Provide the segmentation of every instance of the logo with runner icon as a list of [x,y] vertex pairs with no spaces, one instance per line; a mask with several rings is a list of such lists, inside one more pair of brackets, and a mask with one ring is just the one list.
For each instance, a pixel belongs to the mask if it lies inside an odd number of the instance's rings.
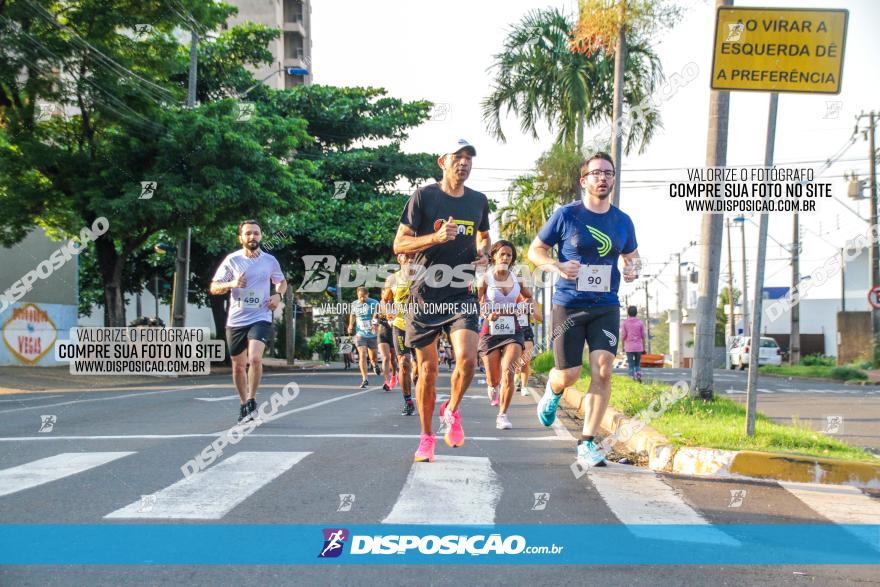
[[317,558],[335,558],[340,556],[343,551],[344,543],[349,539],[349,530],[341,528],[335,528],[325,529],[322,530],[324,536],[323,547]]

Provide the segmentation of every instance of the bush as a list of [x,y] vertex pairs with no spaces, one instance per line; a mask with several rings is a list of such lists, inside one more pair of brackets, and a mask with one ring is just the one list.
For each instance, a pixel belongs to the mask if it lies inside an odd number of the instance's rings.
[[552,351],[546,351],[532,358],[531,364],[533,372],[538,373],[548,373],[554,366],[554,357]]
[[806,366],[825,366],[832,367],[836,366],[836,360],[832,357],[824,356],[820,354],[811,354],[801,358],[800,364]]
[[867,380],[868,378],[867,374],[860,370],[851,366],[843,366],[841,367],[837,367],[831,370],[830,375],[833,378],[839,380]]
[[[285,357],[286,347],[286,326],[283,320],[275,320],[274,356],[282,358]],[[309,346],[309,341],[298,332],[295,342],[295,351],[294,353],[295,359],[308,360],[311,356],[311,352]]]

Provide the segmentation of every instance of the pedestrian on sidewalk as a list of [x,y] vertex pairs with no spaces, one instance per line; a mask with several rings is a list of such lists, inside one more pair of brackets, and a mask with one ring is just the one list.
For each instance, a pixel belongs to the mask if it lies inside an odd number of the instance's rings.
[[637,310],[636,306],[629,306],[627,311],[628,317],[623,323],[621,329],[621,338],[624,344],[624,350],[626,353],[629,376],[634,380],[640,382],[642,381],[642,375],[640,363],[641,356],[645,351],[645,326],[643,322],[637,318]]

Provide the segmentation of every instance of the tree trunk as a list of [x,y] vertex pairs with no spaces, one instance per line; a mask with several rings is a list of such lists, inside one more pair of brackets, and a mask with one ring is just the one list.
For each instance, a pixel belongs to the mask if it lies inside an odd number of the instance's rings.
[[113,240],[101,238],[95,241],[96,250],[104,285],[105,327],[125,327],[125,310],[122,292],[122,275],[125,259],[116,252]]

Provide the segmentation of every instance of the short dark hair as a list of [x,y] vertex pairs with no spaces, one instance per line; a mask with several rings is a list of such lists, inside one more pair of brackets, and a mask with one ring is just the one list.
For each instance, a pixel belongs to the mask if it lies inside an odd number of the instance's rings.
[[512,252],[511,266],[515,263],[517,258],[517,252],[515,247],[510,241],[501,239],[495,242],[492,247],[490,253],[490,263],[494,263],[494,257],[495,253],[503,247],[509,247]]
[[598,159],[604,160],[608,162],[612,165],[612,167],[616,172],[616,167],[610,155],[604,152],[597,152],[585,159],[581,166],[580,171],[580,176],[582,177],[588,173],[589,169],[589,165],[591,161]]
[[629,306],[627,312],[629,317],[634,317],[637,315],[638,311],[636,306]]
[[258,226],[262,231],[262,228],[258,221],[254,219],[248,219],[241,222],[238,227],[238,231],[237,233],[240,237],[241,233],[242,227],[247,224],[253,224]]

